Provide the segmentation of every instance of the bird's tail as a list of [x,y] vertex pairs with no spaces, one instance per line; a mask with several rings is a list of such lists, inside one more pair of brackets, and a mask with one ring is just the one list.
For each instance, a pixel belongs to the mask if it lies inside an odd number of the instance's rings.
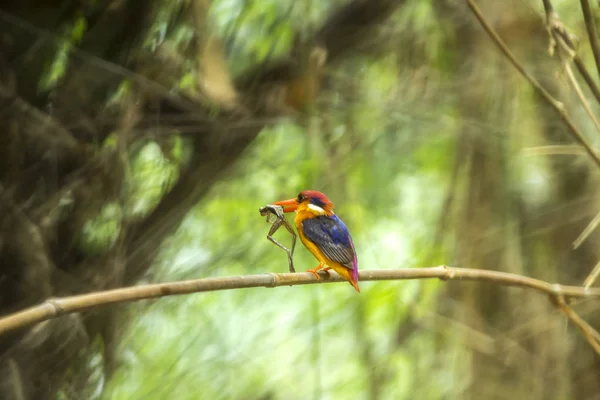
[[339,274],[353,286],[356,291],[360,293],[360,289],[358,285],[358,278],[357,269],[351,270],[346,267],[340,265],[333,268]]
[[353,268],[352,267],[351,279],[349,279],[349,281],[356,291],[360,293],[360,290],[358,286],[358,262],[353,242],[350,239],[351,246],[354,253],[354,256],[352,264]]

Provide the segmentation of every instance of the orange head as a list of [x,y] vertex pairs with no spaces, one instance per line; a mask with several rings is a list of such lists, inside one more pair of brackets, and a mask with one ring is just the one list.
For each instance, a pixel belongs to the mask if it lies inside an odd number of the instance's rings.
[[310,209],[312,208],[320,210],[326,214],[333,214],[333,203],[321,192],[314,190],[305,190],[300,192],[296,198],[275,202],[274,205],[278,205],[283,207],[284,212],[291,212],[296,211],[299,207],[303,206]]

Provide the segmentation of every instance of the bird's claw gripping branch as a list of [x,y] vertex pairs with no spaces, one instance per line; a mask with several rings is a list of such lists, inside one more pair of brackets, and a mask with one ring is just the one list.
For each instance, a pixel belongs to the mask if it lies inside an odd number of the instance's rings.
[[[290,273],[295,273],[293,262],[293,254],[296,242],[296,234],[285,218],[283,207],[276,205],[265,205],[259,209],[260,215],[265,216],[268,223],[272,223],[272,217],[275,217],[270,230],[267,236],[267,239],[285,251],[288,255],[289,269]],[[287,248],[277,241],[271,236],[283,225],[292,236],[292,243],[291,250]]]

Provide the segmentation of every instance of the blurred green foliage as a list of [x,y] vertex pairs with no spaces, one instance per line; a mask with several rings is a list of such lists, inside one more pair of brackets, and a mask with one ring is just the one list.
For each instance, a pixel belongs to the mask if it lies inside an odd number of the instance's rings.
[[[123,365],[110,383],[107,398],[121,399],[134,398],[259,398],[270,395],[280,399],[304,398],[317,390],[324,397],[343,398],[356,396],[367,389],[366,380],[370,369],[385,365],[386,391],[393,398],[407,398],[430,371],[430,366],[417,366],[426,358],[435,337],[424,335],[410,339],[411,343],[396,348],[394,341],[397,328],[415,308],[425,310],[434,299],[437,282],[392,282],[364,283],[358,296],[349,285],[334,285],[236,291],[164,299],[148,307],[132,305],[132,313],[137,316],[122,343]],[[159,268],[161,280],[245,274],[288,270],[285,254],[265,239],[269,227],[258,213],[258,207],[281,198],[292,197],[302,188],[316,188],[329,192],[320,183],[331,170],[308,150],[310,138],[305,130],[290,123],[265,130],[228,179],[215,187],[211,196],[190,215],[165,251]],[[364,153],[362,160],[355,161],[350,152],[341,159],[334,172],[347,177],[346,187],[330,197],[337,203],[336,210],[352,230],[362,268],[388,268],[418,266],[428,254],[423,245],[431,234],[429,229],[439,207],[440,177],[433,170],[417,176],[407,165],[389,173],[393,180],[376,183],[387,186],[387,197],[380,199],[363,191],[378,173],[378,168],[388,169],[389,163],[370,163],[374,158],[389,159],[401,151],[393,138],[371,129],[365,124],[365,129],[355,133],[359,139],[352,152]],[[312,268],[315,261],[305,249],[299,248],[295,256],[298,269]],[[442,396],[450,383],[441,381],[427,388],[437,397]],[[373,365],[366,365],[361,353],[363,342],[369,343]],[[414,215],[429,216],[429,221],[413,219]],[[279,239],[288,242],[287,233],[277,233]],[[378,112],[373,110],[371,123],[376,124]],[[419,163],[433,162],[420,155]]]
[[[103,399],[221,399],[262,398],[294,399],[317,398],[364,398],[376,383],[386,399],[411,399],[417,389],[427,398],[443,398],[458,385],[453,374],[446,372],[445,365],[462,364],[459,346],[434,357],[435,334],[408,335],[402,343],[397,343],[398,330],[415,315],[426,315],[435,300],[439,281],[362,283],[360,296],[347,284],[273,289],[255,289],[193,295],[128,306],[132,321],[120,343],[119,367],[109,382],[95,382],[91,387],[104,386]],[[444,189],[445,171],[450,166],[454,135],[439,135],[453,123],[419,116],[412,109],[412,100],[420,94],[401,73],[402,65],[394,55],[378,59],[354,59],[330,72],[342,86],[353,86],[352,102],[338,98],[335,90],[324,94],[327,111],[297,123],[287,121],[264,130],[227,178],[214,188],[210,196],[191,213],[164,250],[152,280],[163,281],[202,277],[288,271],[285,254],[265,239],[269,227],[258,213],[258,207],[309,188],[322,190],[336,203],[336,211],[351,229],[357,249],[360,268],[416,267],[432,260],[431,239]],[[215,28],[228,42],[229,61],[234,72],[289,51],[295,32],[310,32],[338,2],[246,2],[222,0],[214,2],[210,16]],[[179,140],[171,158],[165,156],[157,145],[149,142],[131,157],[128,207],[123,215],[114,204],[106,207],[103,213],[85,226],[83,246],[90,253],[100,252],[116,240],[120,218],[130,218],[153,209],[167,185],[177,177],[183,142]],[[413,21],[411,29],[423,29],[428,44],[427,57],[434,59],[444,52],[438,31]],[[402,23],[417,17],[427,22],[432,10],[432,2],[414,2],[412,8],[397,19]],[[294,257],[298,270],[312,268],[316,260],[300,245]],[[163,39],[166,23],[158,23],[154,43]],[[190,40],[183,27],[175,32],[175,42]],[[290,242],[283,230],[276,235],[284,242]],[[114,135],[103,145],[117,146]],[[125,84],[114,101],[127,94]]]
[[[456,39],[435,8],[436,1],[411,0],[390,26],[420,51],[415,55],[410,48],[390,45],[390,53],[379,58],[357,57],[327,71],[334,79],[333,87],[324,93],[316,113],[297,122],[283,121],[265,129],[229,174],[188,217],[164,250],[151,278],[156,281],[287,271],[286,254],[265,239],[269,228],[258,212],[259,206],[293,196],[303,189],[321,189],[336,205],[336,212],[352,230],[361,269],[416,267],[444,262],[440,244],[434,241],[444,198],[453,182],[449,181],[460,131],[466,121],[457,106],[457,66],[460,62],[450,46]],[[354,399],[363,398],[406,399],[450,399],[470,384],[469,350],[465,348],[460,330],[438,328],[430,330],[414,327],[414,319],[433,326],[441,317],[434,312],[441,283],[436,281],[362,282],[360,296],[347,284],[314,285],[289,288],[241,290],[164,298],[149,305],[140,303],[127,306],[132,320],[120,343],[119,366],[109,382],[103,382],[105,399]],[[209,19],[225,43],[233,74],[289,51],[295,32],[309,34],[340,1],[260,1],[214,0]],[[185,142],[177,138],[167,156],[156,143],[148,143],[131,156],[128,204],[123,214],[112,204],[86,226],[84,243],[91,254],[115,240],[120,220],[149,212],[177,176],[185,154]],[[532,206],[553,195],[547,159],[515,157],[509,165],[514,184]],[[531,89],[525,87],[515,99],[519,126],[497,128],[480,121],[471,121],[494,140],[519,137],[508,146],[513,150],[542,143],[533,134],[521,137],[505,135],[510,129],[537,130]],[[316,260],[300,245],[295,256],[297,270],[313,268]],[[166,11],[156,27],[152,46],[163,40],[171,14]],[[192,37],[186,27],[177,27],[173,42],[184,43]],[[555,6],[569,18],[569,2],[556,0]],[[193,84],[192,72],[187,71],[180,83],[185,87]],[[276,237],[288,244],[288,235],[282,228]],[[438,348],[439,335],[444,335],[444,348]],[[75,38],[81,26],[75,26],[71,34]],[[105,145],[116,145],[112,137]]]
[[[445,362],[455,363],[460,354],[446,353],[442,359],[430,356],[436,335],[409,336],[403,344],[396,343],[397,329],[415,313],[424,313],[434,301],[439,282],[364,282],[359,296],[346,284],[289,288],[244,290],[164,299],[149,306],[131,305],[130,314],[135,316],[121,344],[122,364],[108,384],[104,397],[114,399],[198,399],[277,398],[281,399],[328,398],[362,398],[370,389],[372,374],[378,375],[385,398],[409,398],[427,379],[429,398],[442,398],[456,384],[443,368]],[[361,268],[418,267],[432,256],[429,247],[444,188],[444,171],[452,160],[447,151],[455,138],[430,134],[443,129],[437,121],[414,124],[409,97],[401,91],[411,77],[398,75],[398,62],[393,56],[377,60],[353,60],[331,72],[343,86],[352,81],[356,95],[354,102],[335,107],[335,92],[325,94],[328,111],[299,123],[284,122],[264,130],[229,176],[214,188],[210,196],[191,213],[163,253],[154,279],[162,281],[200,277],[288,271],[285,254],[265,239],[269,227],[258,213],[258,207],[282,198],[294,197],[302,188],[322,189],[336,203],[336,211],[350,228],[355,241]],[[236,36],[229,60],[234,67],[252,64],[290,48],[292,31],[317,25],[334,2],[311,2],[307,13],[308,2],[255,2],[240,8],[238,2],[218,1],[212,8],[215,24],[222,34],[233,32]],[[136,208],[151,209],[173,167],[153,145],[147,145],[131,164]],[[294,257],[298,270],[312,268],[316,260],[300,245]],[[284,243],[290,242],[284,230],[276,234]],[[303,14],[303,21],[292,16]],[[432,368],[440,374],[432,377]]]

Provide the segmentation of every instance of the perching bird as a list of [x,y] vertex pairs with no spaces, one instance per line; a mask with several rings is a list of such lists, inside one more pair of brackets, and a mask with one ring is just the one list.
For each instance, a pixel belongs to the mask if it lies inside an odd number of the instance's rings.
[[354,246],[351,236],[346,226],[333,212],[334,205],[323,193],[313,190],[304,190],[295,198],[276,202],[272,204],[282,206],[285,212],[296,211],[295,224],[301,240],[307,249],[320,261],[318,266],[307,271],[313,273],[319,279],[318,270],[322,269],[326,272],[331,268],[345,279],[359,292],[358,279],[358,264]]

